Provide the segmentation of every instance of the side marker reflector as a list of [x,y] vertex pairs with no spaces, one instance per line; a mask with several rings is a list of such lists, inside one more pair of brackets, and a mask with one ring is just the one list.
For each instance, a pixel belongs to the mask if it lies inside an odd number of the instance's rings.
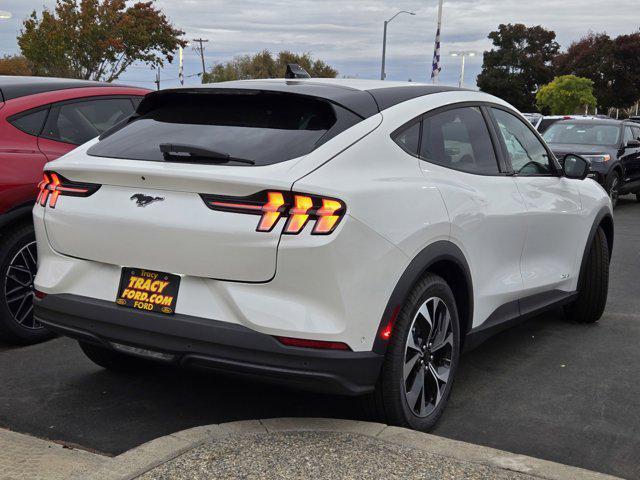
[[351,350],[349,346],[342,342],[324,341],[315,340],[301,339],[286,337],[281,337],[279,336],[275,338],[281,343],[288,346],[298,347],[305,348],[326,349],[333,350]]

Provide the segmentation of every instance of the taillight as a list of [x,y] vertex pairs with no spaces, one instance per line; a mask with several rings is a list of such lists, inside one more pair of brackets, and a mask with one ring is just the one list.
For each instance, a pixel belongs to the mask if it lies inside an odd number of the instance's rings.
[[97,191],[101,185],[75,182],[66,179],[60,175],[54,172],[44,172],[43,179],[38,185],[39,192],[37,198],[36,203],[44,207],[48,204],[50,208],[55,208],[60,196],[65,196],[88,197]]
[[299,234],[311,220],[316,222],[310,234],[325,235],[333,232],[346,212],[346,206],[340,200],[313,195],[275,191],[264,191],[247,197],[229,197],[206,194],[201,194],[202,199],[210,209],[237,213],[261,215],[256,230],[260,232],[269,232],[274,228],[280,218],[287,218],[283,231],[286,234]]

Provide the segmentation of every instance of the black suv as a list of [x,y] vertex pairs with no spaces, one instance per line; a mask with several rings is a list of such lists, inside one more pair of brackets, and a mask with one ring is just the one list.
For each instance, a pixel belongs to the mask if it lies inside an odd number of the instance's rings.
[[614,208],[617,203],[619,195],[634,193],[640,202],[640,124],[630,121],[623,121],[604,119],[572,119],[558,121],[552,125],[544,132],[543,136],[556,156],[560,158],[569,153],[579,154],[591,163],[591,172],[590,177],[598,181],[610,195]]

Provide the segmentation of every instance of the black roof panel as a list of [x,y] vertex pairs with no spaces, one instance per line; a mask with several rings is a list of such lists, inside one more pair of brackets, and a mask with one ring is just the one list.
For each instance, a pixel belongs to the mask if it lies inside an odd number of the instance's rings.
[[470,91],[456,87],[429,85],[408,85],[406,86],[399,86],[378,88],[367,90],[375,99],[381,111],[408,100],[419,97],[431,94],[453,91]]
[[84,80],[66,79],[43,77],[15,76],[0,76],[0,93],[4,101],[35,94],[53,91],[74,88],[120,86],[109,83]]

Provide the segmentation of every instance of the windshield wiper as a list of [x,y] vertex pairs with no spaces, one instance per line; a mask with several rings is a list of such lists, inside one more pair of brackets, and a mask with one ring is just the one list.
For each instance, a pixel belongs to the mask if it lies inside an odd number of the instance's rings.
[[163,143],[158,146],[166,159],[170,159],[176,161],[181,161],[210,160],[214,163],[221,163],[232,162],[245,163],[251,165],[255,165],[254,160],[234,157],[229,154],[202,147],[184,144],[175,144]]

